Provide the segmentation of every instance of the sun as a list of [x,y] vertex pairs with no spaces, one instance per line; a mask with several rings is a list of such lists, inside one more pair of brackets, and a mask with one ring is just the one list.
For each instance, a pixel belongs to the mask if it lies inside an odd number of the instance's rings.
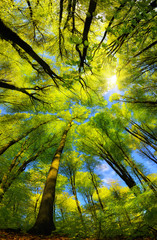
[[117,76],[116,75],[112,75],[112,76],[106,78],[107,83],[106,81],[107,85],[106,87],[107,87],[105,92],[103,93],[104,95],[110,91],[112,90],[112,92],[114,88],[114,91],[118,92],[116,91],[118,91],[117,80]]
[[112,76],[107,78],[107,89],[109,92],[112,88],[113,89],[117,87],[117,76],[116,75],[112,75]]
[[114,87],[116,84],[117,80],[117,76],[115,75],[111,76],[113,77],[108,78],[108,83],[110,87]]

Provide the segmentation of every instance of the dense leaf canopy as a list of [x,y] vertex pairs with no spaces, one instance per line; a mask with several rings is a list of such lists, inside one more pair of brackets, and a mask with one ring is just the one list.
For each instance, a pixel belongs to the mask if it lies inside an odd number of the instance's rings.
[[157,233],[156,217],[157,177],[156,173],[157,155],[157,128],[156,124],[157,108],[157,0],[112,0],[108,1],[100,0],[90,0],[86,1],[78,0],[0,0],[0,101],[1,107],[0,134],[0,218],[2,228],[19,228],[34,234],[50,235],[52,231],[78,239],[87,237],[101,239],[119,237],[127,237],[131,239],[140,236],[155,237]]

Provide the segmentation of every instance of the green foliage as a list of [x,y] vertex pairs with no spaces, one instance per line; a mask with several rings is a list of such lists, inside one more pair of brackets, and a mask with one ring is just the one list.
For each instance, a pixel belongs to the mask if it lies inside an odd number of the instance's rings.
[[[137,237],[154,237],[157,231],[156,218],[157,213],[156,196],[157,174],[147,175],[147,162],[155,164],[157,160],[156,156],[157,150],[156,106],[157,92],[156,72],[157,52],[156,1],[121,1],[117,0],[63,1],[46,0],[42,1],[5,1],[0,1],[0,26],[2,30],[0,36],[1,75],[0,84],[0,186],[0,220],[2,228],[20,228],[27,230],[33,225],[37,217],[44,187],[50,164],[59,145],[67,124],[72,120],[72,127],[68,133],[62,154],[55,192],[54,218],[58,233],[67,235],[74,239],[91,238],[103,239],[107,238],[126,237],[133,239]],[[109,165],[129,187],[118,185],[116,181],[109,186],[104,186],[103,177],[98,174],[97,166],[101,165],[102,161]],[[112,85],[111,78],[117,76],[117,85],[118,91],[106,100]],[[140,164],[137,153],[141,153],[142,159]],[[111,108],[106,105],[112,100]]]

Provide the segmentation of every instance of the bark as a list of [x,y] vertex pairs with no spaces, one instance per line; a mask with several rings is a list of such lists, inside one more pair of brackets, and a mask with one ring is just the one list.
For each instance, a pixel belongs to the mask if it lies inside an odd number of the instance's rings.
[[[141,101],[143,100],[137,100],[130,97],[125,97],[125,99],[123,100],[118,100],[120,101],[134,104],[135,103],[141,104],[145,104],[146,107],[150,107],[148,106],[152,107],[156,107],[157,103],[157,101],[146,101],[148,100],[144,101],[145,100]],[[132,100],[127,100],[127,99],[131,99]]]
[[42,123],[41,123],[35,127],[32,128],[27,131],[20,136],[16,138],[11,140],[6,144],[0,148],[0,155],[2,154],[10,147],[21,140],[29,134],[41,126],[48,123],[49,121],[50,123],[50,120]]
[[65,22],[63,30],[64,29],[65,30],[67,28],[69,20],[71,19],[72,15],[72,10],[71,12],[72,7],[72,3],[73,5],[72,0],[68,0],[68,5],[67,10],[68,14]]
[[[115,171],[125,182],[130,189],[134,187],[135,186],[137,186],[136,183],[132,177],[127,170],[125,166],[119,161],[119,162],[115,160],[111,153],[104,149],[105,148],[101,146],[102,152],[103,152],[102,157],[104,153],[106,155],[105,159],[106,161]],[[125,159],[127,156],[127,155],[123,149],[123,146],[122,148],[121,143],[118,135],[117,133],[117,138],[118,142],[112,139],[110,135],[109,135],[107,131],[105,132],[107,136],[115,145],[117,147],[120,149]]]
[[70,129],[72,125],[72,120],[68,123],[67,127],[63,133],[60,143],[54,155],[49,171],[46,181],[40,206],[38,215],[36,221],[34,225],[29,231],[29,233],[33,234],[42,235],[50,235],[53,230],[55,230],[55,225],[53,219],[53,213],[54,208],[53,208],[55,200],[55,191],[56,183],[59,167],[59,165],[61,157],[62,152],[64,148],[68,132]]
[[59,21],[59,48],[61,58],[62,56],[62,39],[63,37],[61,29],[61,25],[63,12],[63,4],[64,0],[60,0],[60,6]]
[[32,9],[31,2],[28,0],[26,0],[28,7],[30,15],[30,18],[33,26],[34,38],[34,42],[36,38],[36,28],[41,35],[43,39],[44,38],[43,34],[41,32],[38,27],[36,23],[36,21],[34,21],[34,15],[33,17],[34,14]]
[[156,189],[157,191],[157,187],[142,173],[133,161],[129,158],[121,145],[120,140],[118,136],[117,134],[117,136],[119,143],[117,143],[112,140],[121,151],[124,157],[124,158],[133,170],[133,172],[135,172],[137,177],[137,175],[139,176],[143,179],[145,183],[147,183],[150,188],[150,190],[151,188],[157,197]]
[[[94,142],[93,148],[98,148],[97,152],[96,154],[106,161],[110,166],[122,179],[130,189],[134,187],[135,186],[137,186],[136,183],[125,167],[123,166],[121,162],[116,160],[109,151],[107,151],[103,145],[104,144]],[[88,148],[90,146],[88,145],[84,142],[84,146],[85,144]],[[93,142],[92,143],[93,145]],[[92,152],[92,149],[91,150]]]
[[75,26],[75,12],[76,4],[76,0],[73,0],[72,9],[72,31],[73,35],[76,29]]
[[106,161],[115,171],[123,180],[130,189],[131,189],[136,186],[136,183],[129,173],[126,169],[121,163],[117,163],[113,158],[112,161],[112,162],[105,159]]
[[[34,214],[36,220],[37,215],[37,211],[38,203],[40,199],[41,195],[37,196],[36,201],[34,207]],[[38,194],[38,188],[37,190],[37,194]]]

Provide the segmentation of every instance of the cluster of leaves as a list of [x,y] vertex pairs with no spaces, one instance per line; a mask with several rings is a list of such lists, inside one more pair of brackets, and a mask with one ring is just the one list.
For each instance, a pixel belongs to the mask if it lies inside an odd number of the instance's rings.
[[[157,5],[156,1],[125,1],[113,0],[109,1],[97,0],[84,1],[80,0],[57,1],[51,0],[35,0],[9,1],[5,0],[0,2],[0,53],[1,59],[0,100],[2,113],[0,121],[1,125],[0,130],[0,219],[3,228],[21,228],[27,230],[33,225],[37,218],[40,207],[44,185],[49,175],[49,167],[63,141],[62,145],[59,173],[55,190],[53,207],[54,222],[60,234],[66,234],[77,239],[84,237],[103,239],[111,237],[129,237],[148,236],[153,237],[157,234],[156,217],[156,207],[157,188],[156,175],[148,175],[146,160],[154,167],[157,162],[157,138],[156,117],[157,95],[156,69],[157,55],[156,45],[157,41],[156,12]],[[102,180],[96,170],[98,165],[104,161],[126,185],[125,188],[113,182],[109,188],[105,187]],[[116,72],[118,77],[117,84],[122,93],[112,95],[110,99],[118,101],[109,109],[103,95],[108,89],[107,79]],[[139,163],[137,152],[142,156],[143,163]],[[70,128],[66,130],[70,122]]]

